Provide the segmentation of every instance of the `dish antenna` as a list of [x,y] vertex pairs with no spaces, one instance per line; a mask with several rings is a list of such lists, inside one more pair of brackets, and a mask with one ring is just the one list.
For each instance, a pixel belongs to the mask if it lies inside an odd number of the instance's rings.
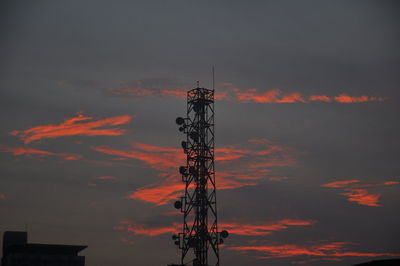
[[186,265],[201,266],[220,266],[219,245],[223,243],[223,239],[227,238],[230,234],[225,230],[219,231],[217,221],[216,182],[214,164],[214,90],[215,82],[213,65],[212,69],[213,75],[213,89],[200,88],[197,80],[197,87],[187,92],[187,114],[186,118],[178,117],[175,122],[180,126],[179,130],[185,134],[187,140],[180,142],[186,156],[186,166],[179,166],[179,172],[182,176],[182,180],[185,184],[185,191],[183,196],[179,200],[174,203],[174,207],[183,213],[183,222],[182,231],[172,237],[175,243],[181,251],[181,264],[172,264],[169,266],[181,266]]

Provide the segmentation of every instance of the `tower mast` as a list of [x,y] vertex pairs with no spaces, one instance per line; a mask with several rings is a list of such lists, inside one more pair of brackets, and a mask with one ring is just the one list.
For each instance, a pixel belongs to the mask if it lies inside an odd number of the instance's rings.
[[186,136],[186,141],[182,141],[182,145],[183,151],[186,155],[186,165],[178,168],[185,186],[184,196],[173,205],[183,213],[183,224],[182,231],[172,237],[181,251],[181,265],[206,266],[214,265],[219,266],[220,264],[219,244],[223,243],[222,238],[228,237],[228,232],[224,230],[219,232],[218,227],[215,171],[214,155],[215,151],[214,144],[215,140],[214,121],[214,89],[201,88],[198,84],[197,87],[187,92],[187,112],[185,118],[179,117],[175,121],[180,126],[179,131],[183,132]]

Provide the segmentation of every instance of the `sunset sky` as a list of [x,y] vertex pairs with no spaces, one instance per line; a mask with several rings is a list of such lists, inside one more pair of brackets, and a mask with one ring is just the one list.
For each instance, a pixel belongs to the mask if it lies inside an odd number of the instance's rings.
[[399,258],[400,159],[400,51],[400,4],[396,1],[269,1],[203,0],[172,1],[39,0],[33,1],[7,0],[0,3],[0,119],[0,231],[28,231],[29,242],[89,245],[83,252],[87,266],[163,265],[179,262],[179,254],[170,236],[181,228],[182,216],[173,208],[173,202],[183,194],[178,167],[186,162],[180,144],[184,137],[178,130],[175,118],[186,114],[186,91],[197,85],[211,88],[211,67],[216,66],[216,169],[219,227],[229,231],[230,235],[221,248],[221,266],[301,265],[330,266],[350,265],[376,259]]

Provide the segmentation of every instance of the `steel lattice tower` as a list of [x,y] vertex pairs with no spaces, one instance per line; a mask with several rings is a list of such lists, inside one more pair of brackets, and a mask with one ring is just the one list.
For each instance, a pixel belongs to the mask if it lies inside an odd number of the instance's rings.
[[175,243],[181,251],[181,265],[205,266],[212,265],[219,266],[220,261],[219,250],[219,245],[223,242],[222,238],[226,238],[229,234],[225,230],[219,233],[218,227],[215,174],[214,161],[214,90],[197,87],[187,92],[187,111],[186,118],[177,117],[176,122],[181,127],[178,129],[186,135],[186,141],[182,141],[182,147],[184,152],[187,156],[186,161],[186,166],[179,167],[179,171],[185,184],[185,191],[184,195],[180,200],[175,202],[175,208],[180,209],[183,214],[183,225],[182,232],[173,236]]

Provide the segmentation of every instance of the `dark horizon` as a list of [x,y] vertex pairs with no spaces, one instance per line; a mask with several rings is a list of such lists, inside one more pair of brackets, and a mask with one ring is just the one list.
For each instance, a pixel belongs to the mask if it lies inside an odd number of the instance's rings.
[[175,119],[186,112],[186,91],[195,87],[198,79],[201,87],[212,88],[211,66],[215,66],[216,174],[219,228],[229,230],[229,238],[220,250],[222,265],[293,265],[330,266],[352,265],[373,260],[399,258],[399,199],[400,101],[399,4],[395,1],[198,1],[95,1],[5,0],[0,3],[0,57],[1,118],[0,149],[0,231],[28,231],[33,242],[60,244],[85,244],[89,247],[81,252],[88,266],[125,265],[165,265],[178,262],[179,258],[171,237],[182,223],[182,216],[176,213],[173,204],[183,192],[178,167],[186,162],[180,146],[182,135],[177,131]]

